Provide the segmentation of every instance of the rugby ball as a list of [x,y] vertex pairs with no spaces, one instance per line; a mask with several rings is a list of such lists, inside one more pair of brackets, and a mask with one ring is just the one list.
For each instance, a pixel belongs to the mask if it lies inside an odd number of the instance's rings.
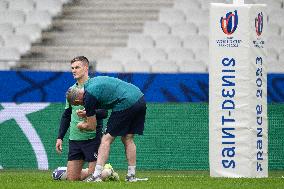
[[55,169],[52,173],[52,178],[55,180],[66,180],[67,176],[67,167],[59,167]]

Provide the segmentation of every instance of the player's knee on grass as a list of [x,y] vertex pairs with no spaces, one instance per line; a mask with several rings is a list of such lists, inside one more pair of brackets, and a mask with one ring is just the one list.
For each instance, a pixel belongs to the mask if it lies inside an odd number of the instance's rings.
[[80,180],[81,180],[81,173],[83,164],[83,160],[75,160],[71,161],[68,161],[67,168],[67,180],[73,181]]

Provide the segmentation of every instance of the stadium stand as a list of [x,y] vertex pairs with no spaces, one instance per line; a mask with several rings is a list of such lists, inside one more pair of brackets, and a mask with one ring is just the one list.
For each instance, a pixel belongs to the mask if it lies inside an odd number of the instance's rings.
[[208,67],[208,61],[209,53],[208,49],[204,48],[200,48],[202,49],[196,49],[195,54],[195,58],[196,56],[195,60],[199,61],[203,64]]
[[186,60],[182,62],[179,66],[180,67],[179,71],[182,73],[201,73],[208,72],[208,70],[206,66],[203,62],[199,61],[186,61]]
[[174,61],[163,60],[159,60],[155,62],[152,65],[152,72],[155,73],[177,73],[179,69],[179,68],[175,63]]
[[198,30],[197,26],[193,23],[184,23],[186,24],[181,24],[173,25],[171,28],[171,34],[175,36],[179,36],[182,40],[183,39],[189,35],[196,35]]
[[176,9],[181,10],[184,12],[188,11],[189,10],[199,10],[201,7],[201,5],[199,1],[195,1],[181,0],[175,0],[174,2],[174,6],[172,6]]
[[142,61],[146,61],[150,63],[151,64],[153,64],[158,61],[166,61],[167,59],[167,54],[163,49],[155,48],[145,48],[147,49],[143,49],[140,55]]
[[15,28],[15,34],[18,35],[23,35],[27,36],[32,43],[37,42],[39,42],[40,41],[42,36],[41,35],[41,29],[39,25],[37,24],[23,24],[25,25],[20,25]]
[[101,60],[97,63],[96,68],[96,70],[100,72],[123,72],[123,66],[121,62],[116,60],[106,59],[102,60]]
[[35,4],[33,0],[20,0],[22,1],[14,0],[10,0],[9,3],[8,9],[9,8],[11,10],[15,10],[24,11],[26,13],[30,12],[35,10]]
[[171,49],[176,48],[180,48],[182,45],[182,41],[179,36],[168,35],[166,36],[161,36],[156,39],[156,48],[161,48],[167,52],[170,52]]
[[14,28],[12,24],[10,23],[1,23],[0,26],[0,35],[3,37],[4,36],[13,34],[14,30]]
[[29,12],[27,13],[26,18],[26,24],[38,24],[42,30],[46,30],[50,28],[52,23],[52,18],[51,14],[47,11],[43,11],[35,10],[36,11]]
[[138,60],[139,56],[139,52],[136,49],[132,48],[115,48],[112,52],[112,58],[113,60],[117,60],[121,62],[122,63],[128,62],[130,61],[134,61]]
[[[46,1],[26,0],[20,0],[22,1],[14,0],[0,0],[0,36],[3,42],[1,46],[0,59],[0,68],[5,70],[6,69],[11,69],[11,67],[17,67],[21,56],[26,55],[30,53],[32,43],[36,43],[41,41],[42,35],[42,31],[50,28],[52,20],[52,16],[58,16],[62,8],[63,3],[67,3],[68,1],[64,2],[59,0]],[[57,7],[50,5],[55,5],[56,3]],[[39,64],[38,68],[42,67]]]
[[11,34],[13,35],[9,35],[3,36],[5,44],[5,47],[12,48],[16,48],[21,54],[25,54],[29,51],[31,47],[31,43],[29,38],[25,35],[21,35]]
[[143,33],[150,36],[155,39],[160,36],[163,35],[168,35],[170,32],[170,27],[165,23],[161,23],[157,21],[149,21],[145,22],[143,29]]
[[20,25],[24,24],[25,20],[25,12],[21,10],[11,10],[7,9],[0,12],[0,23],[9,23],[13,25],[14,27]]
[[143,50],[141,49],[148,48],[153,48],[154,46],[154,41],[152,37],[148,35],[142,34],[130,34],[128,39],[127,46],[129,48],[134,48],[138,50],[140,52]]
[[151,66],[148,62],[144,61],[136,60],[138,61],[134,61],[126,62],[126,64],[124,66],[124,71],[127,73],[150,73],[151,71]]
[[185,22],[186,17],[183,11],[177,9],[171,8],[163,8],[165,9],[161,9],[159,15],[159,22],[168,24],[170,26],[177,24],[184,24]]
[[[49,0],[45,1],[37,0],[10,1],[0,0],[0,34],[3,42],[1,47],[13,47],[12,43],[8,46],[5,36],[15,35],[20,36],[26,35],[32,45],[28,51],[28,47],[18,49],[22,56],[17,65],[10,68],[5,65],[5,69],[18,69],[22,68],[48,70],[69,70],[69,65],[65,63],[76,55],[85,55],[93,62],[98,62],[98,67],[108,72],[114,71],[107,66],[102,66],[100,61],[105,62],[106,58],[111,60],[107,63],[120,62],[117,70],[127,71],[140,72],[144,70],[154,71],[148,67],[158,61],[174,62],[176,66],[181,66],[183,61],[187,63],[191,60],[199,63],[198,71],[207,69],[207,63],[204,57],[208,57],[208,34],[209,6],[209,2],[232,3],[228,0],[149,0],[116,0],[110,0],[106,1],[100,0]],[[245,0],[246,3],[268,3],[268,15],[269,31],[267,43],[268,51],[268,60],[275,62],[279,65],[283,64],[283,58],[280,58],[280,54],[284,49],[283,37],[284,31],[282,18],[284,14],[283,0]],[[190,54],[188,59],[184,60],[178,59],[174,60],[171,49],[182,49],[184,48],[195,54]],[[123,55],[116,52],[118,48],[133,49],[119,51],[136,51],[135,55]],[[147,61],[147,64],[126,68],[132,60],[136,64]],[[183,69],[179,68],[176,72],[184,72],[191,69]],[[8,60],[0,59],[1,65]],[[268,71],[274,72],[273,68],[269,66]],[[140,66],[145,65],[145,70]]]
[[[54,17],[51,27],[42,27],[43,32],[41,42],[34,43],[29,53],[23,56],[15,69],[25,68],[34,69],[41,67],[42,70],[69,70],[67,62],[73,57],[79,55],[85,55],[92,61],[99,60],[107,58],[111,58],[111,51],[118,47],[123,47],[127,46],[128,35],[132,33],[142,33],[143,25],[146,21],[157,21],[160,8],[165,7],[172,7],[172,0],[168,0],[142,1],[138,0],[132,1],[127,0],[119,1],[110,0],[108,1],[91,1],[74,0],[64,4],[61,15]],[[37,16],[30,16],[29,19],[39,17]],[[151,46],[154,47],[154,40]],[[35,65],[40,63],[41,66]],[[35,12],[34,10],[31,14]]]
[[177,65],[181,65],[182,62],[187,61],[189,62],[194,60],[194,56],[195,56],[193,51],[189,49],[185,48],[174,48],[170,50],[169,49],[168,56],[168,60],[173,61],[175,61]]
[[39,0],[32,0],[35,2],[36,6],[35,6],[38,11],[48,11],[53,17],[59,15],[62,11],[62,2],[59,0],[49,0],[45,1]]
[[0,47],[0,60],[2,61],[1,65],[1,69],[6,70],[13,66],[17,65],[16,64],[20,59],[21,55],[19,51],[15,48],[11,48],[7,47],[3,46],[5,47]]

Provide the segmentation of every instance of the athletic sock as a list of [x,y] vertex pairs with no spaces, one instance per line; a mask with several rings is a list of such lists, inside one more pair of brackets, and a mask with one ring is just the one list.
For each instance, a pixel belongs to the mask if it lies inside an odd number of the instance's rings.
[[127,176],[135,175],[135,172],[136,166],[128,166],[128,171]]
[[96,165],[95,168],[95,172],[94,170],[93,176],[96,177],[100,175],[101,175],[101,174],[103,170],[103,166],[99,165]]

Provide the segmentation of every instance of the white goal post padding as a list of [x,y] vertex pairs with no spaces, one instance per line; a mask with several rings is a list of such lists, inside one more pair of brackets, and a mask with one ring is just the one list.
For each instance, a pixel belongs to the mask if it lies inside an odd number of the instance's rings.
[[265,9],[266,5],[258,4],[224,4],[212,3],[210,9],[210,27],[209,52],[210,56],[209,69],[209,153],[210,175],[214,177],[268,177],[268,143],[267,120],[267,94],[266,53],[267,15]]

